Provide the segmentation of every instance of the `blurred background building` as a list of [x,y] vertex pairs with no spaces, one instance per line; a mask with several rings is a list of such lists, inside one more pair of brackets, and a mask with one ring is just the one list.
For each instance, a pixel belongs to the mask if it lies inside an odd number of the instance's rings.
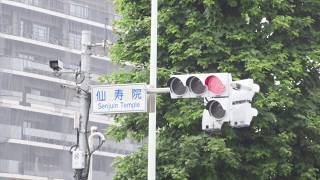
[[[0,180],[26,179],[33,180],[69,180],[73,179],[73,171],[71,167],[71,156],[69,149],[76,141],[76,133],[73,127],[73,118],[74,112],[79,111],[79,101],[75,91],[69,88],[61,88],[62,84],[74,84],[72,75],[63,75],[59,77],[55,77],[48,65],[49,60],[59,59],[64,63],[64,67],[74,69],[78,67],[80,62],[81,36],[81,30],[91,30],[93,42],[102,42],[105,38],[113,42],[117,40],[112,33],[112,24],[116,17],[112,2],[104,0],[0,0]],[[141,145],[129,140],[118,143],[108,139],[101,150],[94,155],[93,166],[95,180],[105,180],[112,179],[113,171],[111,164],[114,158],[128,154],[136,150]],[[110,62],[108,55],[108,49],[96,48],[91,60],[92,83],[97,83],[97,77],[102,74],[109,74],[124,68]],[[112,117],[90,115],[90,126],[94,125],[105,130],[112,123]]]

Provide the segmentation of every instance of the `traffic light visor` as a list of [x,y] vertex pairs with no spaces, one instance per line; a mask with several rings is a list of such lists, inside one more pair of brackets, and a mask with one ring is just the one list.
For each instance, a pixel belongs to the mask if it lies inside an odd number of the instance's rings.
[[217,101],[213,101],[215,100],[208,102],[206,108],[209,112],[210,115],[218,119],[220,119],[224,117],[226,112],[223,108],[221,104]]
[[208,77],[207,77],[205,81],[205,84],[208,88],[208,90],[215,94],[219,95],[225,92],[225,88],[226,89],[224,85],[220,79],[217,77],[212,75]]
[[175,77],[173,77],[169,79],[168,84],[170,88],[170,91],[177,95],[182,95],[186,93],[187,89],[186,85],[185,87],[184,85],[180,79]]
[[198,77],[192,76],[190,77],[189,77],[186,83],[192,93],[200,95],[204,93],[206,91],[206,87]]

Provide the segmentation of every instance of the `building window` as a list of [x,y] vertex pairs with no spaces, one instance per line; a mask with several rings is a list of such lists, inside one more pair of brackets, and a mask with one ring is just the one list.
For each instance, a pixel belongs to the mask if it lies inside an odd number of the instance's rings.
[[48,42],[49,40],[49,28],[47,27],[35,24],[33,24],[33,39],[41,41]]
[[88,18],[88,13],[89,9],[88,6],[78,4],[72,3],[70,5],[70,15],[83,18]]
[[31,88],[30,93],[30,94],[38,96],[41,96],[41,91],[38,89]]
[[21,20],[20,23],[20,36],[23,36],[24,32],[23,34],[24,26],[24,21]]
[[29,121],[23,121],[23,128],[31,128],[31,122]]
[[8,15],[4,14],[1,13],[0,16],[1,17],[0,20],[0,31],[8,34],[12,34],[13,33],[13,29],[11,21],[12,21],[12,17]]
[[72,33],[70,31],[69,36],[69,47],[73,49],[81,49],[81,36],[80,34]]
[[31,4],[29,5],[39,6],[40,5],[39,0],[25,0],[25,4]]
[[18,53],[18,58],[24,59],[27,60],[34,61],[35,57],[31,55],[23,53]]
[[64,12],[64,4],[63,0],[53,0],[53,1],[51,0],[50,3],[50,7],[52,8],[49,8],[59,12]]

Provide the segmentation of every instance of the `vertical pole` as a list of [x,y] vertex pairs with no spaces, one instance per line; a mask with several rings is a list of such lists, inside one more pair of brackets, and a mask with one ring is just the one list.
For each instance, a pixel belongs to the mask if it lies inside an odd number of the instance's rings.
[[81,60],[80,72],[84,75],[84,79],[80,85],[80,86],[82,90],[78,92],[80,99],[81,112],[80,125],[79,146],[79,150],[83,152],[85,155],[84,162],[85,160],[85,167],[82,172],[81,175],[86,175],[87,169],[89,165],[87,163],[86,165],[87,155],[87,127],[86,129],[89,114],[90,102],[89,95],[85,92],[83,90],[87,91],[88,89],[89,91],[89,81],[90,59],[90,46],[89,46],[91,42],[91,32],[89,31],[82,31],[82,36],[81,43],[82,45]]
[[[93,156],[92,154],[90,158],[89,156],[90,160],[90,164],[88,165],[89,167],[88,180],[93,180],[93,166],[92,168],[93,164]],[[93,143],[92,141],[93,131],[91,127],[91,132],[89,138],[88,137],[89,148],[92,152],[93,150]]]
[[[90,160],[90,164],[88,165],[89,167],[88,180],[93,180],[93,156],[92,154],[90,158],[89,156]],[[91,149],[92,151],[93,147],[92,142],[89,142],[90,151]]]
[[[150,112],[149,115],[148,136],[148,180],[155,180],[156,178],[156,93],[153,98],[154,98],[154,101],[149,101],[153,103],[154,103],[154,112]],[[158,4],[157,0],[152,0],[151,3],[151,42],[150,63],[150,85],[152,88],[156,88],[157,84],[157,20],[157,14]]]

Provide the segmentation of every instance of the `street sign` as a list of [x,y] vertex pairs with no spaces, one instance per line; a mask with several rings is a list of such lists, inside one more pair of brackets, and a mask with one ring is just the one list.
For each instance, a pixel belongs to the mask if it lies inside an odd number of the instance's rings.
[[143,112],[147,112],[147,89],[146,84],[117,84],[115,85],[98,85],[92,86],[91,96],[92,108],[92,112],[95,114],[103,114],[122,113]]

